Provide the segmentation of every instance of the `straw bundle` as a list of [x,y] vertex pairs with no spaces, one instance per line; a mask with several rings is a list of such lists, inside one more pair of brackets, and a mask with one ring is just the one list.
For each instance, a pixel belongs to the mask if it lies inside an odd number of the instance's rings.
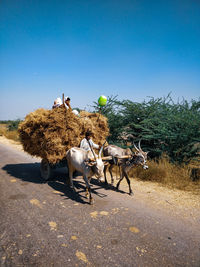
[[80,111],[80,117],[73,114],[70,110],[66,110],[63,105],[59,107],[51,110],[39,109],[27,115],[25,119],[19,126],[18,130],[20,139],[23,146],[24,151],[28,152],[31,156],[37,156],[47,160],[53,164],[57,163],[64,158],[68,149],[75,146],[79,146],[81,141],[85,136],[86,131],[89,130],[92,132],[93,136],[92,138],[95,143],[102,145],[106,139],[109,133],[108,125],[107,124],[107,119],[103,115],[96,113],[91,113],[84,111]]

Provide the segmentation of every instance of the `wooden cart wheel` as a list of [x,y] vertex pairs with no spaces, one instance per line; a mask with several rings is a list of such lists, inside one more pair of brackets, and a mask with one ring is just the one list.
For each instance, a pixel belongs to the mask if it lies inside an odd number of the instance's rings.
[[40,166],[40,169],[41,177],[46,181],[52,178],[53,176],[53,170],[50,165],[47,159],[42,159]]

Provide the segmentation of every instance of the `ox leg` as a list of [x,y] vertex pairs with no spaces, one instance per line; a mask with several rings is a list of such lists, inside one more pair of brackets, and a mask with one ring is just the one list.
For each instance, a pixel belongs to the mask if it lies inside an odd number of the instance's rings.
[[74,192],[75,190],[74,191],[73,179],[73,169],[70,169],[69,167],[69,173],[70,183],[70,187]]
[[120,165],[118,165],[119,177],[119,178],[116,176],[117,181],[119,179],[120,179],[121,174],[121,170]]
[[125,171],[124,173],[125,177],[129,187],[129,195],[133,195],[132,188],[131,190],[130,180],[127,173]]
[[112,174],[112,170],[114,166],[113,164],[109,166],[109,171],[111,178],[111,186],[113,186],[114,182],[113,175]]
[[92,204],[94,203],[94,201],[91,194],[91,188],[87,177],[84,175],[83,178],[85,182],[86,186],[86,195],[88,192],[89,196],[89,203]]
[[109,165],[104,165],[104,172],[105,184],[107,185],[108,184],[107,180],[106,173],[108,166]]
[[124,177],[124,173],[122,172],[120,179],[117,184],[116,189],[119,190],[119,186]]
[[86,191],[85,195],[88,200],[89,198],[89,192],[87,187],[86,186]]

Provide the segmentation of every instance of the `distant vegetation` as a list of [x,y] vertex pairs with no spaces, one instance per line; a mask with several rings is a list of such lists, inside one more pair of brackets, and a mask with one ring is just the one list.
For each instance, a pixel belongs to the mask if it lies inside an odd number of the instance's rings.
[[[108,98],[108,103],[101,111],[108,119],[110,130],[110,135],[108,139],[109,143],[117,144],[123,146],[133,146],[133,141],[137,144],[140,139],[142,140],[142,147],[145,151],[149,151],[150,158],[155,159],[161,158],[163,154],[167,155],[171,162],[181,164],[187,164],[198,159],[200,151],[200,100],[197,101],[193,100],[190,102],[183,100],[180,102],[174,103],[169,94],[166,98],[150,98],[149,101],[144,101],[141,103],[133,102],[129,100],[118,101],[116,96]],[[94,110],[98,111],[98,105],[94,101]]]
[[16,120],[7,120],[3,121],[5,120],[0,121],[0,125],[1,124],[7,125],[8,130],[11,131],[19,129],[18,128],[18,126],[21,121],[22,120],[18,119]]
[[19,120],[10,120],[0,121],[0,135],[2,135],[9,139],[11,139],[15,141],[19,141],[18,131],[17,133],[18,126],[21,120],[17,119]]

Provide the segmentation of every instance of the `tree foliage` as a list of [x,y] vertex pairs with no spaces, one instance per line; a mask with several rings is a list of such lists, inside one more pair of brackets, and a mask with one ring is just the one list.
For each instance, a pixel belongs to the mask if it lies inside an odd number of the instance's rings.
[[7,127],[9,131],[17,130],[18,128],[18,126],[21,121],[22,120],[19,119],[15,120],[2,120],[1,119],[0,124],[7,124]]
[[[108,119],[111,134],[108,141],[111,143],[124,145],[124,138],[121,136],[127,136],[127,140],[137,142],[141,139],[143,149],[150,152],[149,154],[151,158],[160,157],[163,153],[167,154],[172,162],[183,163],[188,163],[199,155],[200,145],[200,100],[197,101],[193,100],[189,102],[185,100],[175,103],[171,98],[169,94],[166,98],[149,98],[149,100],[141,103],[133,102],[129,100],[118,101],[116,96],[108,98],[108,103],[101,111]],[[94,103],[95,112],[98,110],[98,104]]]

